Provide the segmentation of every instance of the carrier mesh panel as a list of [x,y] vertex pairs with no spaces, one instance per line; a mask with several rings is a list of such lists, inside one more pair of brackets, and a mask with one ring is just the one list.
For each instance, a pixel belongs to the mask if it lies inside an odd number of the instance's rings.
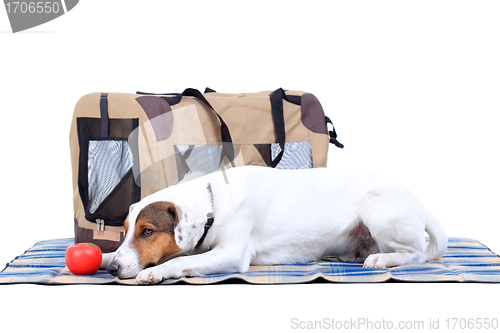
[[127,142],[128,141],[96,140],[89,141],[88,158],[88,188],[89,212],[93,214],[112,192],[131,168],[133,164],[132,153]]
[[[276,169],[304,169],[313,167],[313,161],[310,141],[301,141],[299,142],[286,142],[285,145],[284,153],[281,160],[276,167]],[[281,151],[281,149],[278,143],[272,143],[271,146],[271,158],[274,160]]]
[[209,174],[219,169],[223,145],[176,145],[178,162],[177,164],[179,177],[180,180],[188,173],[200,172],[204,174]]

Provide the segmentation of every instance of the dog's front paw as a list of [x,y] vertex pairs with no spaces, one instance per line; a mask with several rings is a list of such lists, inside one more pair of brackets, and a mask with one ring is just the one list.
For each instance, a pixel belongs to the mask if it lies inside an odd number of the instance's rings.
[[384,257],[384,254],[372,254],[368,256],[364,263],[363,267],[366,268],[385,268],[389,267]]
[[162,271],[156,267],[152,267],[154,268],[149,268],[142,271],[138,274],[135,280],[136,284],[155,284],[159,283],[164,279]]

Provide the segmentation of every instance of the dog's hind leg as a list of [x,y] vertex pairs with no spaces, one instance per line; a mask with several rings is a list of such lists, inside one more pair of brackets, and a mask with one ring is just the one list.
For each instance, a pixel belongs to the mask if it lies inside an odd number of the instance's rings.
[[426,254],[425,229],[427,212],[415,196],[405,188],[400,186],[391,186],[368,192],[359,203],[359,218],[368,228],[380,251],[369,255],[364,262],[364,267],[371,268],[382,268],[413,263],[422,263],[426,261]]
[[399,244],[389,243],[388,245],[392,247],[397,249],[395,252],[371,254],[365,261],[363,267],[368,268],[383,268],[414,263],[424,263],[426,260],[426,254],[416,249],[412,248]]

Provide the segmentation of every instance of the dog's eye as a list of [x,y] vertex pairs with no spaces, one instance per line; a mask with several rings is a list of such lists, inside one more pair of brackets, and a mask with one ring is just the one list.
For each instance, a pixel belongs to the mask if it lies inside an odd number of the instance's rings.
[[152,235],[154,232],[154,230],[147,228],[143,229],[143,230],[141,234],[143,237],[147,237]]

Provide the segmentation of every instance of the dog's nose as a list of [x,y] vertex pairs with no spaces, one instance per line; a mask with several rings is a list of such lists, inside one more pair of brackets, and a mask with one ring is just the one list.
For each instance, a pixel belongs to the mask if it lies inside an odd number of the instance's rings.
[[106,268],[106,269],[111,275],[116,276],[118,271],[120,267],[120,266],[117,261],[114,260],[110,262]]

